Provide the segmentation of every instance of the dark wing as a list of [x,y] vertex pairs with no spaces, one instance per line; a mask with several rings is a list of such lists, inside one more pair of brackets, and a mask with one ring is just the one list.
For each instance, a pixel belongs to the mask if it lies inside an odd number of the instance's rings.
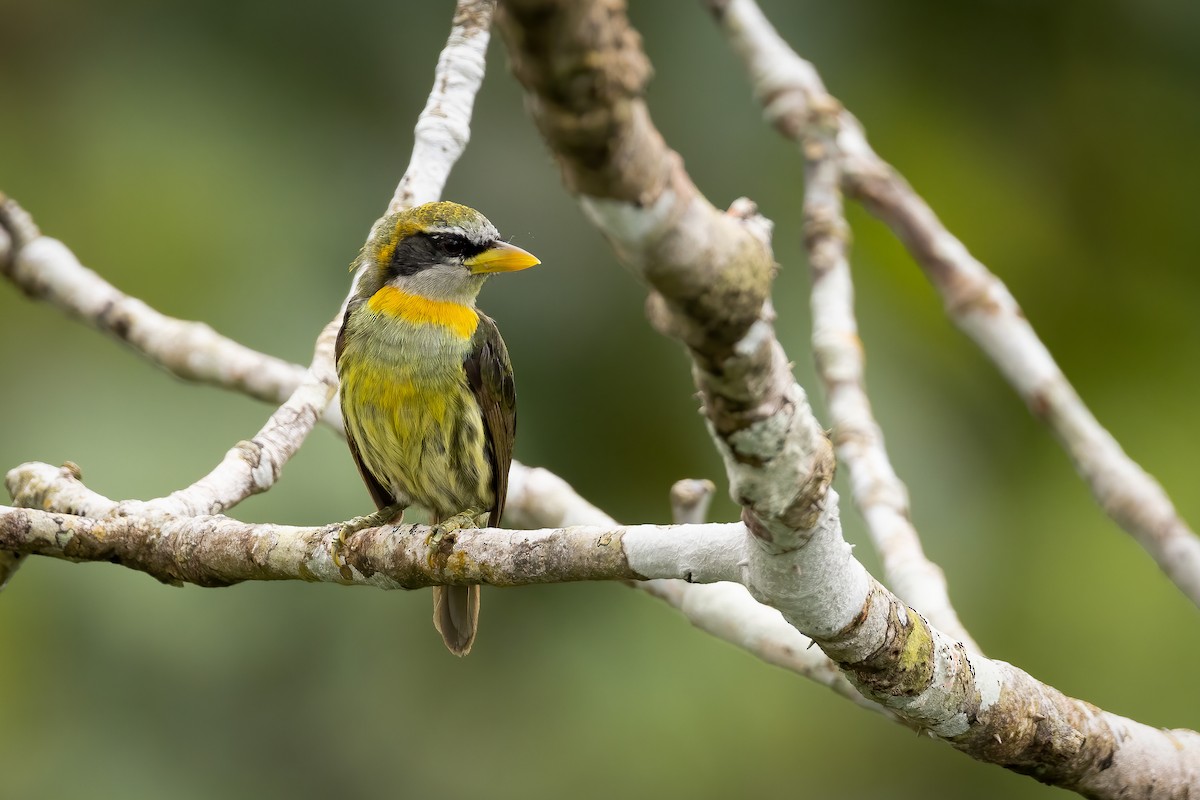
[[393,504],[395,500],[394,496],[368,471],[361,458],[353,436],[347,427],[346,434],[347,440],[352,457],[369,492],[377,508],[382,509]]
[[489,526],[498,527],[505,503],[515,438],[516,406],[513,373],[507,350],[494,321],[480,312],[480,321],[473,340],[473,346],[464,363],[468,383],[481,410],[492,464],[492,485],[496,502],[489,518]]
[[[344,405],[344,396],[342,396],[342,413],[346,437],[352,457],[377,509],[381,509],[393,504],[395,500],[394,496],[369,472],[361,458],[352,430],[347,422],[348,418]],[[353,310],[363,302],[357,299],[349,304],[335,343],[335,365],[340,361],[345,345],[345,335],[350,316]]]

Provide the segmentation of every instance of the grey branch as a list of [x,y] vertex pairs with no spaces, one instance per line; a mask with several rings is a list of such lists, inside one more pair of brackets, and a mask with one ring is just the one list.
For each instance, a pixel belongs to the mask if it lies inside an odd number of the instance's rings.
[[[798,674],[828,688],[859,705],[894,719],[895,715],[882,706],[863,697],[850,683],[831,660],[805,636],[786,621],[778,611],[754,600],[743,585],[731,582],[708,584],[666,579],[651,579],[632,584],[679,610],[690,623],[709,634],[745,650],[766,662]],[[522,527],[587,525],[616,526],[616,521],[581,497],[563,479],[543,468],[529,468],[514,463],[505,515],[507,521]],[[678,512],[693,515],[687,522],[704,522],[694,516],[700,508],[689,503],[708,493],[707,481],[685,481],[688,498]]]
[[413,149],[408,168],[398,185],[388,208],[388,214],[439,199],[451,170],[465,149],[470,137],[470,124],[475,98],[484,78],[486,53],[496,0],[463,0],[457,3],[448,41],[439,56],[432,89],[415,127]]
[[653,569],[656,577],[684,577],[705,582],[732,579],[736,574],[737,556],[715,557],[740,548],[745,540],[739,523],[680,526],[584,526],[526,531],[489,529],[446,532],[418,525],[388,526],[364,530],[350,537],[341,552],[349,571],[337,567],[330,554],[341,524],[307,527],[247,523],[222,516],[164,517],[153,523],[143,516],[124,516],[102,519],[0,505],[0,550],[77,561],[111,562],[146,573],[165,583],[218,587],[253,580],[305,580],[412,590],[435,585],[486,585],[509,586],[589,580],[637,580],[646,577],[639,569]]

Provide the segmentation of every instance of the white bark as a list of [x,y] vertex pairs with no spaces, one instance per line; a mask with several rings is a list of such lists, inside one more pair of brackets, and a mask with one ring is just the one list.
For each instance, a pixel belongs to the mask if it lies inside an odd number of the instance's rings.
[[[690,623],[707,633],[745,650],[766,662],[794,672],[829,688],[857,704],[888,716],[893,716],[881,706],[865,698],[854,689],[831,660],[806,637],[785,621],[777,610],[756,602],[740,583],[691,584],[683,580],[651,579],[632,584],[679,610]],[[577,494],[566,481],[543,468],[531,468],[515,463],[511,472],[505,520],[518,526],[568,527],[577,525],[616,526],[615,521]],[[693,518],[689,522],[703,521]]]
[[980,649],[959,619],[951,603],[943,571],[926,557],[910,514],[908,491],[890,463],[881,429],[874,416],[865,386],[864,353],[855,317],[853,287],[848,257],[849,227],[845,219],[839,185],[840,173],[832,142],[818,134],[810,138],[805,150],[807,164],[804,208],[805,238],[812,275],[811,303],[814,357],[827,397],[837,455],[849,473],[852,496],[862,514],[873,543],[881,559],[886,581],[903,601],[920,610],[932,624],[978,653]]
[[[769,298],[770,252],[743,205],[724,216],[707,204],[651,122],[641,94],[648,71],[620,4],[611,1],[507,0],[502,25],[514,67],[527,92],[527,105],[562,169],[564,180],[623,261],[647,281],[653,293],[648,307],[655,326],[687,345],[712,438],[725,459],[732,495],[742,505],[749,538],[742,580],[755,598],[780,610],[787,620],[818,643],[862,693],[896,712],[904,720],[983,760],[1034,773],[1058,785],[1112,797],[1130,790],[1153,793],[1158,785],[1147,778],[1155,770],[1181,792],[1200,788],[1195,771],[1200,735],[1179,731],[1169,737],[1142,725],[1134,736],[1155,743],[1143,751],[1123,747],[1120,736],[1134,724],[1065,697],[1014,668],[984,658],[932,627],[867,574],[842,537],[830,464],[818,426],[774,336]],[[574,122],[582,115],[596,124],[583,130]],[[715,2],[718,16],[728,15],[729,3]],[[610,27],[597,32],[595,19],[606,18]]]
[[[652,579],[680,590],[679,606],[707,621],[705,628],[768,659],[801,672],[842,690],[828,662],[811,660],[784,623],[725,582],[703,587],[677,580],[724,581],[753,578],[756,592],[769,593],[790,621],[826,613],[823,593],[806,594],[795,577],[810,568],[832,576],[831,561],[862,572],[846,554],[830,556],[825,549],[846,550],[832,524],[815,533],[806,546],[790,554],[769,556],[740,524],[584,526],[525,531],[491,529],[444,532],[422,526],[388,526],[357,532],[341,551],[350,571],[337,567],[330,556],[338,525],[309,528],[245,523],[219,516],[149,518],[134,514],[100,519],[32,509],[0,506],[0,550],[83,560],[110,561],[145,571],[165,582],[219,586],[246,580],[303,579],[394,588],[480,583],[512,585],[551,581]],[[819,641],[857,684],[906,722],[971,752],[986,748],[997,761],[1098,797],[1119,797],[1132,787],[1142,787],[1146,796],[1177,796],[1200,785],[1200,733],[1155,729],[1065,697],[1012,666],[974,654],[939,633],[873,583],[861,617]],[[49,484],[79,482],[68,469],[46,477]],[[46,500],[17,488],[19,501],[32,505]],[[900,686],[891,674],[893,660],[901,664]],[[1156,785],[1178,794],[1155,794]]]
[[1143,546],[1169,578],[1195,603],[1200,605],[1200,540],[1183,520],[1160,485],[1123,451],[1115,439],[1101,426],[1071,386],[1005,286],[951,234],[920,196],[873,151],[859,122],[827,92],[815,68],[791,50],[752,0],[715,0],[709,3],[734,49],[742,58],[757,97],[764,103],[765,117],[784,135],[802,144],[825,125],[834,141],[844,190],[892,228],[942,296],[948,316],[985,352],[1038,418],[1046,422],[1061,442],[1102,508]]
[[474,101],[485,74],[485,61],[495,0],[474,0],[458,3],[448,40],[440,55],[435,72],[433,87],[415,126],[413,149],[408,169],[400,182],[388,207],[388,214],[439,199],[451,170],[465,149],[470,137],[470,125]]

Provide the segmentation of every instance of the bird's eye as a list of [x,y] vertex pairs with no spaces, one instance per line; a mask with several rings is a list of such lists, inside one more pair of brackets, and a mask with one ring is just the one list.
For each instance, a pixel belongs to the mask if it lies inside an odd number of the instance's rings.
[[467,254],[471,247],[470,243],[462,236],[451,234],[437,233],[439,234],[432,234],[430,238],[442,252],[451,257],[461,257]]

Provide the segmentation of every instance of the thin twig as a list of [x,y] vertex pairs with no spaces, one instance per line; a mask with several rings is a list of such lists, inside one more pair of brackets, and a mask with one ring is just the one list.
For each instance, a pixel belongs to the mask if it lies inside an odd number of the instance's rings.
[[706,479],[683,479],[675,483],[670,489],[670,503],[672,511],[672,521],[676,524],[698,524],[706,521],[707,513],[715,492],[715,483]]
[[886,581],[901,599],[920,611],[938,628],[976,652],[982,652],[961,622],[950,601],[944,572],[926,557],[910,514],[908,491],[891,464],[880,427],[873,414],[864,379],[864,355],[854,311],[852,277],[847,253],[850,233],[844,214],[839,182],[840,172],[835,143],[820,122],[810,126],[805,150],[806,162],[804,213],[805,242],[812,275],[811,302],[814,358],[827,396],[836,453],[849,472],[853,500],[862,513],[876,550],[880,555]]

